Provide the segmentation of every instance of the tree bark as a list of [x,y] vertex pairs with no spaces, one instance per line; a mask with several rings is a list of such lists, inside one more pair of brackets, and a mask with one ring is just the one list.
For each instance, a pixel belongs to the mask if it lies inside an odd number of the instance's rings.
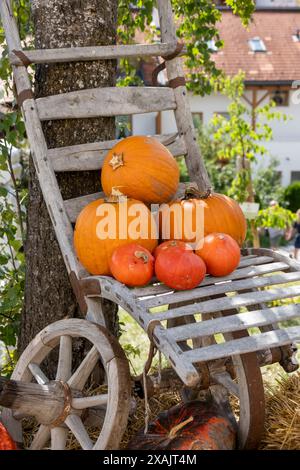
[[[25,303],[22,316],[19,349],[21,353],[31,339],[48,324],[63,318],[81,316],[74,296],[42,195],[32,161],[30,165],[29,200],[27,222],[26,261]],[[117,0],[32,0],[32,12],[35,29],[35,45],[37,49],[116,44]],[[95,61],[47,65],[41,65],[36,68],[35,85],[35,96],[40,97],[88,88],[114,86],[116,74],[116,61]],[[111,139],[115,138],[115,118],[93,118],[89,119],[48,121],[43,126],[48,148],[52,148]],[[60,188],[64,199],[100,191],[100,172],[61,173],[57,175]],[[105,310],[110,328],[114,333],[117,329],[116,306],[105,301]]]

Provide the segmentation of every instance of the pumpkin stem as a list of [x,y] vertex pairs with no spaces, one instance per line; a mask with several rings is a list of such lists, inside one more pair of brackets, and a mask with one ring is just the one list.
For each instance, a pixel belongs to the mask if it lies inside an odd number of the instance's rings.
[[188,186],[185,191],[185,193],[184,200],[192,198],[201,199],[206,199],[211,195],[212,191],[211,187],[204,192],[201,192],[200,190],[192,186]]
[[110,196],[105,199],[106,202],[113,203],[119,203],[124,202],[128,199],[126,195],[125,195],[115,187],[113,187],[111,192]]
[[109,165],[111,165],[113,169],[114,170],[115,170],[119,167],[124,166],[123,153],[119,154],[116,154],[114,153],[110,161],[109,160]]
[[141,258],[145,264],[148,262],[149,258],[147,254],[148,253],[146,253],[142,251],[135,251],[134,255],[138,258],[140,259]]
[[170,430],[169,435],[169,439],[175,438],[176,435],[178,431],[180,431],[184,426],[192,421],[193,421],[194,417],[192,416],[189,417],[189,418],[175,426]]

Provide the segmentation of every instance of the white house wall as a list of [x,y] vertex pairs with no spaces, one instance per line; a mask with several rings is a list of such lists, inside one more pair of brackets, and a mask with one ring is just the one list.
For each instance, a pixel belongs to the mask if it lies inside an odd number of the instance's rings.
[[[272,155],[278,159],[279,163],[278,171],[282,173],[282,184],[285,186],[291,182],[291,172],[300,171],[300,104],[295,104],[292,98],[293,91],[291,91],[289,98],[289,106],[281,106],[274,109],[281,112],[291,117],[287,122],[274,120],[271,124],[273,131],[274,137],[273,141],[264,144]],[[207,125],[216,112],[226,112],[230,102],[228,98],[218,94],[203,97],[190,94],[190,104],[192,113],[203,113],[203,123]],[[136,135],[156,134],[156,113],[150,113],[133,117],[133,133]],[[177,129],[173,111],[164,111],[161,117],[161,133],[175,133]],[[256,92],[258,101],[267,91],[264,90]],[[252,99],[252,91],[246,91],[246,97],[251,101]],[[268,165],[268,158],[264,158],[264,166]],[[263,104],[267,103],[269,99],[267,97]]]

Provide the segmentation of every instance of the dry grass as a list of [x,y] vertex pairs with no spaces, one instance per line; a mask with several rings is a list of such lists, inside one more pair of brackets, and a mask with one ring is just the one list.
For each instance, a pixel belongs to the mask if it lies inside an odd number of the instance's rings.
[[300,450],[300,374],[299,372],[288,377],[281,377],[277,382],[277,386],[267,387],[266,406],[266,428],[265,435],[262,442],[261,448],[265,450]]

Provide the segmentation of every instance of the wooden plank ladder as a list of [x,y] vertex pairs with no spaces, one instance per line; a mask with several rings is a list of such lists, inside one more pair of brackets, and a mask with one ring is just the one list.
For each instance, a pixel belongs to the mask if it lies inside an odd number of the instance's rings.
[[[175,87],[136,87],[91,89],[34,99],[26,66],[30,64],[99,60],[127,57],[171,55],[176,50],[177,41],[170,0],[158,0],[162,43],[149,45],[109,46],[25,51],[22,47],[9,0],[0,0],[0,10],[16,85],[32,155],[39,181],[74,290],[86,320],[71,319],[49,325],[28,347],[20,359],[12,378],[21,381],[30,382],[33,378],[42,388],[51,383],[42,371],[42,362],[53,348],[59,347],[57,379],[64,384],[59,390],[60,403],[53,412],[47,407],[47,417],[39,409],[34,415],[39,417],[40,426],[31,444],[31,449],[41,449],[51,440],[51,449],[65,448],[68,428],[75,436],[82,448],[110,449],[118,446],[127,422],[130,403],[130,383],[128,363],[116,340],[107,333],[103,316],[101,299],[109,299],[128,311],[149,336],[154,345],[164,354],[184,385],[196,392],[205,389],[216,397],[233,395],[239,404],[239,447],[254,448],[260,440],[264,421],[264,398],[260,367],[279,361],[289,372],[295,369],[293,342],[300,341],[300,325],[282,327],[282,322],[294,320],[300,317],[300,264],[290,258],[268,250],[245,249],[239,267],[232,274],[223,278],[207,277],[199,287],[189,291],[175,292],[155,281],[147,287],[130,289],[109,277],[88,275],[79,262],[73,248],[73,223],[81,209],[89,202],[101,198],[102,192],[64,202],[55,177],[57,172],[100,169],[107,151],[115,145],[116,141],[99,142],[54,149],[47,149],[41,123],[47,120],[135,114],[167,110],[174,111],[178,134],[154,136],[168,147],[174,156],[185,156],[190,179],[204,192],[211,187],[198,147],[185,85],[181,79]],[[79,395],[100,358],[106,373],[108,390],[92,399]],[[72,341],[73,337],[85,337],[93,346],[77,371],[72,371]],[[2,417],[17,440],[21,441],[20,406],[18,401],[19,414],[5,408]],[[93,443],[84,426],[85,422],[79,411],[88,407],[99,425],[99,438]],[[169,83],[183,76],[181,60],[177,57],[167,61],[166,67]],[[49,385],[49,397],[53,400],[53,394],[58,387]]]

